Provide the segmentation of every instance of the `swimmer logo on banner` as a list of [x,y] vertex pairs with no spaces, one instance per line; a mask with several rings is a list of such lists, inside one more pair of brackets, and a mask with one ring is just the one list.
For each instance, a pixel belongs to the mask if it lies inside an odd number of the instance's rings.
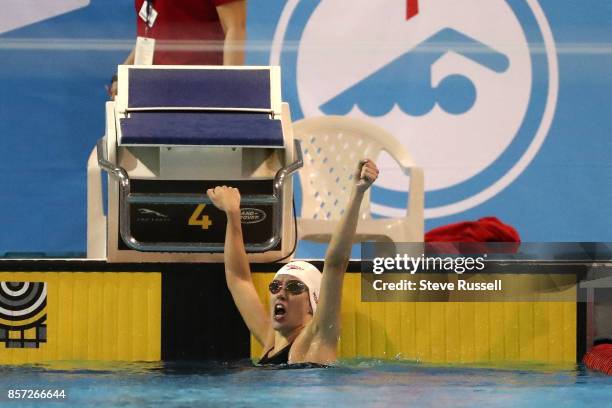
[[39,348],[41,343],[47,342],[46,310],[47,298],[47,282],[0,282],[0,342],[4,342],[7,348]]
[[[348,8],[345,1],[337,0],[300,2],[288,0],[276,28],[270,63],[282,65],[284,98],[290,101],[295,118],[328,115],[346,115],[370,121],[388,130],[406,146],[426,174],[426,217],[432,219],[463,212],[487,201],[511,184],[529,165],[543,144],[553,119],[558,93],[558,71],[555,45],[548,22],[537,0],[472,0],[386,1],[354,0]],[[378,163],[382,171],[378,185],[373,188],[372,212],[385,216],[404,216],[407,180],[389,156],[381,156]]]

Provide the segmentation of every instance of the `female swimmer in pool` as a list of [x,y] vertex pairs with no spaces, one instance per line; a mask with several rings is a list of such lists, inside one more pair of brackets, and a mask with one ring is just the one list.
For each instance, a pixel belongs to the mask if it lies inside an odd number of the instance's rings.
[[342,286],[356,229],[361,202],[366,191],[376,179],[379,173],[375,163],[370,160],[361,160],[357,169],[349,200],[344,213],[331,239],[326,255],[322,274],[311,264],[301,261],[289,262],[278,271],[269,286],[270,300],[269,312],[266,312],[255,290],[243,241],[240,217],[240,195],[238,189],[222,186],[206,191],[215,206],[227,214],[227,224],[224,253],[226,281],[235,303],[249,330],[264,347],[265,353],[259,364],[279,364],[312,363],[326,365],[336,362],[337,356],[337,345],[340,332],[340,313]]

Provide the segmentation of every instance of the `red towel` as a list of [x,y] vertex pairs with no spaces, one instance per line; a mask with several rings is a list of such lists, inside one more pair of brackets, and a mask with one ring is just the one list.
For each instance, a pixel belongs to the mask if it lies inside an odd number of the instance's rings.
[[602,372],[608,375],[612,375],[612,344],[600,344],[595,346],[584,356],[583,361],[586,367],[590,369]]
[[429,253],[451,253],[488,252],[486,245],[462,245],[461,248],[457,248],[450,244],[438,244],[441,243],[470,243],[493,242],[507,242],[518,243],[509,247],[497,248],[495,252],[501,252],[508,253],[516,251],[521,241],[518,233],[512,226],[503,223],[495,217],[487,217],[474,221],[469,221],[446,225],[438,227],[430,231],[425,234],[425,242],[430,243],[427,247]]
[[518,233],[512,226],[503,223],[495,217],[486,217],[475,221],[469,221],[456,223],[438,227],[430,231],[425,234],[425,242],[520,242],[520,237]]

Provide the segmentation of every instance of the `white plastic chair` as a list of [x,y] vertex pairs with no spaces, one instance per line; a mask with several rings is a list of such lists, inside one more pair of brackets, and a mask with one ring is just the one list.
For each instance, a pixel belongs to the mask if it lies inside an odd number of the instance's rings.
[[293,124],[294,137],[301,140],[305,166],[299,171],[302,190],[302,205],[301,216],[298,220],[298,238],[321,242],[329,241],[337,223],[342,215],[350,193],[353,174],[360,159],[369,158],[376,161],[381,151],[385,151],[398,162],[404,174],[409,176],[409,196],[405,216],[401,218],[383,219],[371,219],[370,190],[368,190],[361,207],[355,242],[376,240],[398,242],[423,242],[424,232],[424,184],[422,168],[416,166],[406,149],[389,132],[363,120],[341,116],[328,116],[302,119]]

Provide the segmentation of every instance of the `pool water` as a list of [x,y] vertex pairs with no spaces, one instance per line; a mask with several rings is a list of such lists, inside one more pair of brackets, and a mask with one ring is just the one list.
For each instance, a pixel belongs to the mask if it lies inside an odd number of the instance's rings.
[[[548,366],[524,366],[505,369],[483,367],[479,368],[431,366],[421,364],[370,360],[351,360],[342,362],[339,366],[325,369],[281,369],[253,367],[250,361],[222,363],[87,363],[67,362],[33,366],[0,366],[0,406],[97,406],[101,407],[118,406],[124,407],[149,406],[176,407],[207,406],[266,406],[282,403],[284,407],[355,406],[476,407],[600,407],[612,404],[612,378],[577,367],[571,369]],[[7,399],[9,389],[65,390],[66,399],[50,400]]]

